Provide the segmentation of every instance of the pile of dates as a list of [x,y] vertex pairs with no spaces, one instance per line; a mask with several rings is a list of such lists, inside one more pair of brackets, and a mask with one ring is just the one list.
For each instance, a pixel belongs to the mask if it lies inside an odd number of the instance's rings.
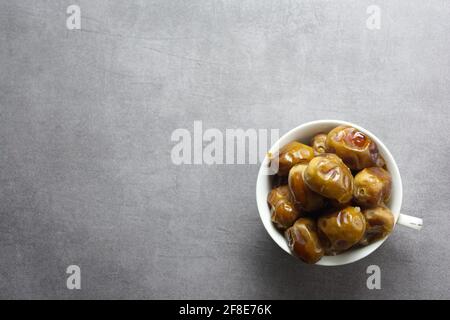
[[374,141],[364,133],[357,129],[349,126],[339,126],[326,133],[320,133],[313,137],[310,146],[295,141],[285,145],[271,161],[278,161],[278,172],[273,181],[274,187],[268,195],[268,201],[271,211],[271,220],[279,230],[284,232],[289,246],[293,253],[306,263],[316,263],[325,255],[336,255],[357,246],[364,246],[386,237],[392,230],[395,222],[393,214],[385,204],[390,199],[392,179]]

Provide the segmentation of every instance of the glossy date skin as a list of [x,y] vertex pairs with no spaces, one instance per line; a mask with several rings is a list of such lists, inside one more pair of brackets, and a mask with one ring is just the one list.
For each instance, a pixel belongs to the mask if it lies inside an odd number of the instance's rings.
[[306,163],[310,161],[314,156],[314,152],[313,148],[307,145],[295,141],[290,143],[289,143],[280,149],[278,158],[278,162],[279,167],[278,171],[278,175],[283,176],[287,176],[291,168],[295,165],[301,163]]
[[354,177],[354,199],[357,204],[364,207],[374,207],[386,202],[390,199],[392,184],[392,179],[390,173],[382,168],[376,167],[371,167],[362,170]]
[[365,218],[358,207],[352,207],[350,206],[345,208],[320,217],[317,223],[320,235],[325,248],[326,255],[334,255],[349,249],[354,245],[360,242],[365,233],[366,225]]
[[268,196],[267,200],[270,207],[272,221],[278,229],[283,230],[288,228],[293,225],[300,215],[300,211],[295,205],[291,194],[288,186],[284,185],[272,189]]
[[341,159],[334,154],[327,153],[323,154],[320,154],[310,161],[304,173],[304,179],[307,186],[312,190],[327,198],[336,200],[339,203],[347,203],[352,199],[353,191],[353,177],[348,167],[343,163]]
[[317,228],[314,220],[307,218],[300,218],[295,222],[293,226],[286,230],[285,235],[289,246],[293,253],[302,260],[307,263],[310,264],[316,263],[318,261],[323,257],[324,251],[319,240],[317,232]]
[[291,169],[289,173],[288,180],[288,184],[292,195],[296,205],[300,207],[307,212],[312,212],[321,209],[325,206],[326,201],[324,197],[313,191],[308,187],[304,181],[304,172],[307,166],[306,164],[298,164]]
[[368,167],[380,166],[380,167],[384,165],[384,161],[379,154],[378,148],[374,141],[364,133],[357,129],[349,126],[338,126],[329,132],[327,136],[326,145],[327,151],[335,154],[340,157],[347,166],[352,170],[361,170]]
[[395,219],[391,211],[387,207],[383,206],[377,206],[377,207],[364,210],[362,212],[365,218],[366,222],[366,230],[364,235],[360,242],[361,245],[367,245],[384,238],[392,232],[395,223]]
[[326,153],[326,144],[327,134],[323,133],[319,133],[312,138],[311,144],[314,150],[315,155],[320,155],[318,154]]

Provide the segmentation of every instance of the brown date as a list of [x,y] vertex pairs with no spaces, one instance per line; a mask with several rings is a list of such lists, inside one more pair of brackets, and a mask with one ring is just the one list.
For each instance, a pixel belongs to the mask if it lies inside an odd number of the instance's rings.
[[289,173],[288,180],[289,187],[294,200],[296,204],[306,211],[310,212],[318,210],[325,206],[325,201],[324,197],[313,191],[305,184],[303,176],[307,166],[306,164],[298,164],[291,169]]
[[296,207],[294,203],[288,186],[284,185],[272,189],[268,196],[267,200],[270,207],[271,213],[271,219],[277,228],[284,230],[290,227],[297,220],[300,215],[300,211]]
[[315,154],[316,155],[327,152],[326,149],[326,144],[327,134],[323,133],[321,133],[314,136],[311,142],[312,147],[313,147]]
[[278,169],[278,175],[283,176],[287,176],[291,168],[295,165],[301,163],[306,163],[310,161],[314,156],[314,152],[313,148],[304,144],[294,141],[286,145],[279,150],[278,161],[279,168]]
[[394,216],[388,207],[379,206],[374,208],[363,210],[363,214],[365,218],[366,222],[366,230],[364,235],[360,242],[363,245],[367,245],[376,241],[384,238],[392,232],[395,222]]
[[327,198],[336,200],[340,203],[346,203],[351,200],[353,193],[353,177],[350,170],[336,154],[325,153],[317,156],[310,161],[304,173],[304,180],[309,188]]
[[324,251],[321,245],[318,237],[316,225],[313,219],[305,218],[300,218],[295,222],[293,226],[286,230],[285,235],[289,246],[293,253],[298,257],[305,262],[310,264],[315,263],[323,257]]
[[321,238],[325,247],[326,253],[329,255],[334,255],[348,249],[359,242],[362,238],[364,234],[366,226],[365,218],[358,207],[352,207],[350,206],[338,211],[321,216],[318,220],[318,227]]
[[376,167],[371,167],[364,169],[357,174],[354,179],[354,198],[356,203],[361,206],[368,207],[373,207],[381,204],[389,200],[391,192],[392,181],[390,173],[382,168]]
[[326,145],[327,151],[338,155],[351,170],[360,170],[368,167],[379,166],[383,166],[384,162],[380,156],[377,145],[369,136],[357,129],[349,126],[338,126],[329,132],[327,136]]

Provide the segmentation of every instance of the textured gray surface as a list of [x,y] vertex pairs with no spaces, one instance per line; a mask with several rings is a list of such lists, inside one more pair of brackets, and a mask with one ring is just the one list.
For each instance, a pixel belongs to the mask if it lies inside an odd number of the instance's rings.
[[[77,1],[82,11],[82,31],[68,31],[65,24],[68,1],[0,1],[0,298],[337,298],[450,298],[449,214],[450,164],[449,160],[450,74],[450,6],[447,1],[376,1],[382,10],[381,30],[368,30],[365,24],[368,1]],[[400,227],[376,253],[355,264],[333,268],[305,266],[281,251],[269,237],[260,222],[255,203],[256,165],[176,166],[170,162],[170,134],[177,128],[192,128],[194,120],[203,120],[204,128],[279,128],[282,133],[301,123],[322,118],[337,118],[361,124],[384,140],[398,162],[404,184],[403,212],[425,218],[425,226],[421,233]],[[72,263],[82,268],[82,291],[70,291],[65,288],[65,268]],[[372,263],[382,268],[382,291],[367,290],[365,268]]]

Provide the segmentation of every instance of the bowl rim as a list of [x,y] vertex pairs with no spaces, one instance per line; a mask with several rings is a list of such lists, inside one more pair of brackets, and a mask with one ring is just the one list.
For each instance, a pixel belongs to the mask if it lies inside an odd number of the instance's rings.
[[[375,141],[379,150],[385,161],[392,178],[392,194],[388,206],[394,214],[396,225],[400,212],[403,195],[402,181],[396,161],[389,150],[378,137],[368,130],[356,124],[346,121],[334,119],[325,119],[306,122],[290,130],[280,137],[271,147],[264,158],[259,169],[256,184],[256,198],[258,210],[262,223],[272,239],[284,251],[291,255],[292,254],[282,233],[275,228],[270,218],[270,210],[267,201],[268,188],[264,188],[264,184],[270,183],[270,175],[265,174],[265,167],[270,161],[267,154],[271,153],[274,154],[279,148],[292,141],[301,140],[301,138],[294,139],[289,137],[298,135],[300,131],[306,131],[314,127],[325,126],[333,127],[341,125],[346,125],[354,127],[363,132]],[[314,265],[335,266],[343,265],[355,262],[368,256],[380,247],[386,240],[389,236],[367,246],[359,248],[355,248],[335,256],[325,256]],[[315,134],[320,132],[319,128]]]

